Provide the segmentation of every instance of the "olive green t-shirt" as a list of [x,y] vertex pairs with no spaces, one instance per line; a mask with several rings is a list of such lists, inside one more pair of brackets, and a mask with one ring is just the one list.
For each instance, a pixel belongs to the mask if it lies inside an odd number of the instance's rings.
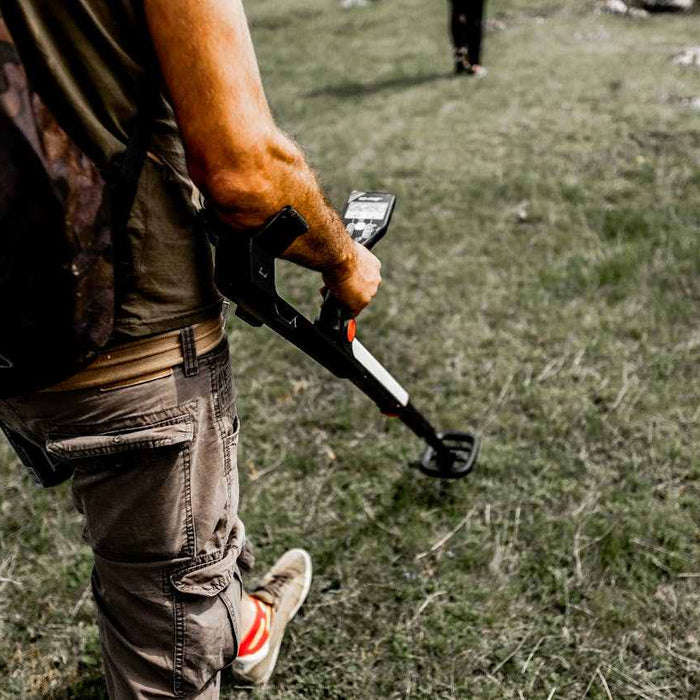
[[[30,77],[31,83],[63,128],[102,171],[107,171],[114,157],[125,149],[143,92],[144,76],[154,60],[140,0],[1,0],[0,7]],[[209,318],[219,312],[221,300],[214,284],[211,251],[205,234],[194,226],[199,197],[187,174],[184,151],[173,112],[166,98],[161,98],[151,137],[150,153],[143,170],[128,229],[128,244],[125,248],[129,273],[117,304],[114,338],[117,342],[171,330]],[[161,83],[157,75],[151,78],[157,86]]]

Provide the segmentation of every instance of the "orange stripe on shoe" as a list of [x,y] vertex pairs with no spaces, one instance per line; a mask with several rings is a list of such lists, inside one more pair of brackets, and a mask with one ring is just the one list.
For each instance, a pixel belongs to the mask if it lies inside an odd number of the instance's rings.
[[256,615],[252,625],[248,633],[239,646],[238,658],[253,654],[259,651],[269,639],[270,633],[269,614],[270,610],[269,606],[263,604],[257,598],[250,596],[256,609]]

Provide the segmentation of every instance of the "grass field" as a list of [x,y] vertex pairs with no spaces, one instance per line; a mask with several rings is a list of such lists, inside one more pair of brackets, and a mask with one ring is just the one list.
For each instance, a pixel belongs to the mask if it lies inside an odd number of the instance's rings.
[[[593,13],[593,4],[582,0],[491,0],[490,15],[501,22],[486,38],[487,79],[452,79],[445,2],[383,0],[369,7],[342,11],[334,0],[256,0],[248,8],[269,99],[281,124],[302,142],[337,206],[352,188],[393,190],[400,199],[390,234],[377,251],[384,264],[385,286],[360,323],[360,337],[412,391],[413,401],[443,428],[478,430],[484,441],[481,465],[468,481],[445,485],[406,468],[421,447],[401,426],[381,418],[362,395],[332,378],[268,332],[232,323],[231,336],[243,431],[241,454],[242,510],[262,571],[285,547],[303,545],[313,554],[317,574],[305,610],[291,629],[273,685],[253,698],[700,698],[700,460],[697,453],[700,401],[700,114],[682,100],[700,95],[700,70],[671,65],[672,54],[700,39],[700,14],[635,21]],[[86,590],[91,562],[66,488],[40,493],[0,445],[0,698],[103,698],[94,612]],[[289,269],[284,278],[289,295],[312,309],[319,281],[314,275]],[[227,684],[224,697],[239,697]]]

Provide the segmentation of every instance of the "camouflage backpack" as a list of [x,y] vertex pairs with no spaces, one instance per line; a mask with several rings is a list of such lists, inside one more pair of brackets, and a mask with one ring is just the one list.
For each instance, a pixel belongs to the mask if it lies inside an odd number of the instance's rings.
[[136,128],[115,175],[116,184],[107,187],[99,172],[57,124],[31,88],[9,32],[0,15],[0,398],[23,394],[61,381],[88,364],[108,341],[112,333],[115,302],[114,248],[125,231],[147,147],[148,128]]

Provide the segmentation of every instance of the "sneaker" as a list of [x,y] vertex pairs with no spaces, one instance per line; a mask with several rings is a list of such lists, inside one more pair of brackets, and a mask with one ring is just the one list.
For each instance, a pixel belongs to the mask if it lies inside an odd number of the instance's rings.
[[454,49],[454,72],[456,75],[469,74],[471,67],[468,58],[468,49],[465,47],[459,47]]
[[250,593],[257,608],[256,618],[249,633],[241,643],[238,657],[231,667],[235,678],[242,684],[260,686],[266,684],[272,675],[276,664],[287,624],[292,620],[307,597],[312,579],[312,565],[310,555],[303,549],[293,549],[285,553],[266,574],[260,586]]

